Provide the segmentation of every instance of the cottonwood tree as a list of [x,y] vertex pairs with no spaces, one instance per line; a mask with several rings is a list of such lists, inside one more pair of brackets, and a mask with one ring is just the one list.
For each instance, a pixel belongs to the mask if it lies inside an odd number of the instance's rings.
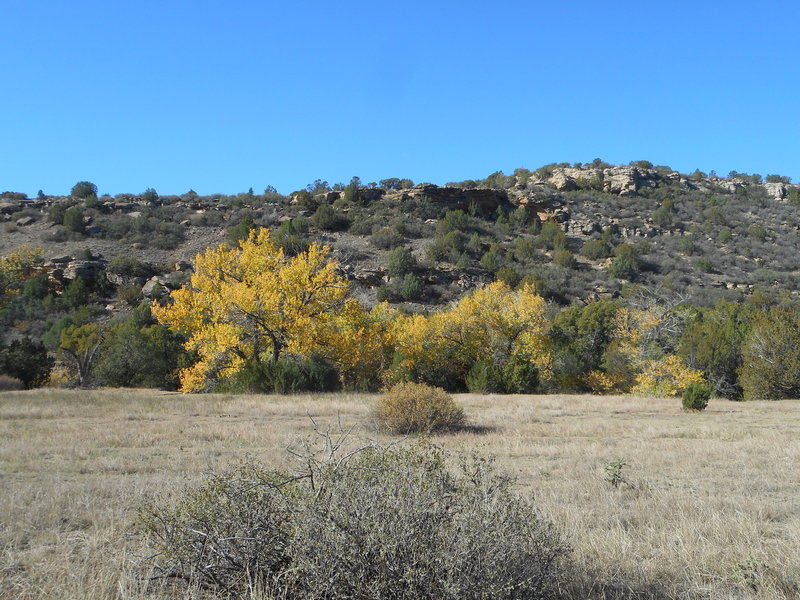
[[237,374],[247,364],[276,363],[286,354],[307,358],[316,352],[323,340],[330,338],[335,318],[342,312],[348,290],[347,281],[337,273],[337,263],[330,258],[330,250],[313,242],[307,250],[292,257],[285,256],[284,251],[273,243],[268,228],[253,231],[238,247],[230,248],[225,245],[209,249],[196,257],[194,273],[188,286],[171,293],[171,304],[153,307],[153,313],[160,322],[188,336],[185,348],[200,358],[194,365],[181,371],[181,391],[207,391],[217,379]]
[[37,269],[42,262],[43,250],[38,247],[23,246],[0,258],[0,308],[11,296],[20,292],[25,282],[37,274]]
[[607,379],[603,391],[617,390],[646,395],[672,396],[679,395],[689,384],[705,382],[702,372],[688,366],[676,352],[680,337],[689,316],[683,304],[683,297],[675,294],[665,294],[663,290],[636,287],[626,299],[626,306],[615,312],[613,340],[609,345],[603,358],[604,371]]
[[105,339],[105,331],[96,323],[87,323],[83,325],[69,325],[60,332],[60,343],[58,348],[60,356],[68,362],[77,370],[78,384],[82,387],[90,383],[93,368],[99,357],[99,353]]
[[501,369],[511,361],[528,364],[538,369],[543,377],[549,377],[552,366],[551,346],[545,301],[528,286],[514,290],[499,280],[463,298],[451,308],[435,313],[428,317],[417,315],[398,320],[397,345],[401,359],[395,364],[396,377],[420,380],[450,389],[463,388],[468,372],[479,363],[489,363]]
[[377,304],[369,311],[354,299],[348,299],[343,308],[332,321],[332,327],[327,330],[328,339],[320,340],[322,347],[318,353],[336,367],[340,374],[341,382],[344,388],[363,391],[376,391],[382,383],[380,375],[391,365],[395,348],[397,333],[396,325],[400,316],[398,311],[385,302]]

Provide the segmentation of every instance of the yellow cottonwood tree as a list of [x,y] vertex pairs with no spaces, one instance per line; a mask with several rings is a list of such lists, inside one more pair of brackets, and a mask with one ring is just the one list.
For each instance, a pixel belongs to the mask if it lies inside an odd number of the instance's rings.
[[324,340],[324,347],[319,353],[336,366],[340,374],[343,386],[347,389],[374,391],[381,385],[381,373],[391,364],[396,342],[396,322],[400,315],[398,311],[385,302],[376,305],[369,311],[354,299],[348,299],[343,308],[333,319],[331,328],[326,332],[329,338]]
[[62,358],[66,358],[77,370],[79,386],[85,386],[89,381],[92,370],[99,356],[99,352],[105,340],[105,331],[96,323],[87,323],[83,325],[71,325],[62,330],[60,336],[59,353]]
[[36,268],[42,263],[43,251],[40,247],[32,247],[24,245],[14,251],[0,258],[0,306],[11,294],[18,293],[24,282],[36,273]]
[[185,348],[198,354],[199,361],[181,372],[181,391],[205,391],[217,378],[236,374],[248,361],[277,362],[284,353],[307,356],[316,351],[322,340],[331,339],[328,331],[344,306],[348,287],[347,281],[336,272],[337,263],[331,259],[328,247],[312,244],[307,251],[289,258],[271,241],[269,229],[254,230],[236,249],[221,245],[196,256],[194,273],[188,286],[171,293],[172,302],[164,306],[153,306],[153,313],[160,322],[189,336]]
[[663,330],[674,328],[670,321],[674,316],[670,310],[662,310],[652,306],[643,308],[621,308],[615,316],[615,339],[609,348],[617,355],[616,368],[609,369],[608,380],[614,382],[610,387],[620,391],[627,391],[642,395],[671,396],[679,395],[689,384],[705,382],[701,371],[688,367],[681,357],[664,349],[659,342]]
[[402,377],[423,378],[426,374],[439,372],[443,381],[438,383],[445,385],[463,381],[470,369],[479,362],[489,362],[501,366],[510,360],[529,362],[536,366],[545,379],[551,374],[552,361],[545,302],[529,285],[514,291],[501,280],[474,292],[449,308],[426,317],[415,315],[401,319],[398,324],[397,345],[403,360],[396,367]]

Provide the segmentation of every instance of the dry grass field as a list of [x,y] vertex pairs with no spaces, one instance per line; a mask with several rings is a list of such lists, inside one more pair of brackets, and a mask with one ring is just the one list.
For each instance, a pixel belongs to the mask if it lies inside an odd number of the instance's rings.
[[[682,413],[679,400],[628,397],[459,395],[474,429],[436,438],[436,442],[453,449],[477,449],[496,456],[501,467],[514,474],[572,545],[573,576],[563,584],[569,598],[800,598],[800,401],[734,403],[713,399],[704,413]],[[287,445],[313,432],[310,416],[323,426],[340,422],[357,436],[374,436],[369,414],[374,398],[368,395],[248,396],[184,396],[165,392],[120,390],[42,391],[0,393],[0,598],[98,599],[146,597],[133,573],[145,549],[133,525],[136,511],[149,494],[175,495],[210,471],[225,469],[250,456],[275,467],[288,463]],[[621,458],[623,483],[615,488],[607,479],[606,465]]]

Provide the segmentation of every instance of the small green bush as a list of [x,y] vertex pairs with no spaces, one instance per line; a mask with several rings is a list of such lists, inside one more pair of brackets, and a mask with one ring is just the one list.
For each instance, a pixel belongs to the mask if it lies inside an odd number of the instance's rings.
[[178,385],[178,369],[185,367],[190,360],[183,348],[183,339],[163,325],[157,323],[153,316],[148,303],[140,303],[124,319],[113,321],[107,325],[104,334],[104,343],[92,373],[96,383],[103,386],[120,387],[145,387],[167,389],[176,389]]
[[531,239],[519,237],[515,240],[513,252],[514,257],[519,263],[533,262],[538,254],[536,243]]
[[437,233],[444,235],[454,230],[467,231],[473,227],[473,219],[461,210],[447,210],[444,216],[437,224]]
[[634,281],[639,275],[642,265],[638,250],[634,247],[628,244],[620,244],[615,251],[616,256],[608,268],[608,272],[612,277]]
[[310,242],[306,235],[308,231],[308,221],[302,217],[298,217],[284,222],[276,229],[273,232],[272,238],[275,244],[282,248],[287,255],[294,256],[307,251],[309,247]]
[[97,195],[98,189],[94,183],[87,181],[78,181],[71,189],[71,195],[78,198],[85,199]]
[[466,377],[465,381],[468,391],[472,393],[482,394],[493,393],[505,393],[505,384],[502,369],[496,365],[493,361],[483,361],[477,363],[471,368]]
[[436,236],[431,244],[426,249],[427,258],[432,261],[439,262],[450,262],[455,263],[466,248],[468,241],[467,237],[462,231],[454,230],[442,236]]
[[496,280],[505,282],[511,289],[517,287],[523,277],[511,266],[505,266],[497,270],[495,274]]
[[395,385],[379,398],[375,411],[375,417],[380,428],[391,433],[403,434],[416,433],[432,433],[457,430],[465,424],[465,416],[463,411],[446,391],[440,388],[432,387],[425,384],[409,382],[402,382]]
[[336,231],[346,229],[349,224],[349,220],[341,213],[328,204],[321,204],[316,211],[311,217],[311,222],[313,226],[319,229],[330,231]]
[[508,360],[504,366],[504,377],[506,392],[512,394],[529,394],[537,391],[540,383],[539,370],[533,362],[522,357],[513,357]]
[[70,231],[78,233],[82,233],[85,228],[83,210],[78,206],[72,206],[64,212],[63,219],[63,225]]
[[537,243],[542,247],[552,250],[566,247],[567,241],[566,235],[559,224],[554,222],[547,222],[542,225],[541,230],[537,237]]
[[767,236],[767,230],[761,225],[757,223],[751,225],[748,229],[748,235],[762,242],[766,240]]
[[52,204],[48,209],[48,220],[53,223],[59,225],[63,225],[64,221],[64,218],[67,208],[64,204]]
[[591,260],[600,260],[612,256],[613,250],[609,243],[601,239],[593,239],[585,242],[580,251],[582,255]]
[[413,273],[406,273],[397,288],[397,295],[405,301],[411,301],[420,299],[424,293],[424,288],[422,280]]
[[316,210],[319,205],[318,201],[311,193],[306,190],[301,190],[294,193],[294,198],[298,205],[305,209],[310,210]]
[[390,249],[401,245],[404,241],[404,237],[393,228],[389,227],[384,227],[371,234],[370,241],[376,248],[385,249]]
[[240,219],[239,223],[231,227],[227,231],[228,242],[230,246],[237,247],[240,243],[248,238],[252,230],[256,229],[255,223],[250,215],[246,215]]
[[605,469],[606,475],[605,480],[614,488],[618,488],[622,485],[627,483],[627,479],[625,475],[625,469],[630,465],[623,459],[617,459],[606,464]]
[[214,391],[230,393],[274,393],[281,394],[301,392],[337,391],[340,387],[338,372],[320,357],[313,357],[306,360],[294,360],[286,358],[274,363],[250,361],[237,373],[220,381]]
[[511,357],[501,368],[492,361],[482,361],[475,364],[468,373],[465,381],[469,392],[476,393],[523,394],[533,393],[539,388],[539,375],[538,370],[532,362],[519,357]]
[[392,277],[401,277],[406,274],[414,271],[418,265],[415,257],[409,247],[397,247],[390,251],[386,257],[386,261],[387,273]]
[[113,258],[108,265],[107,270],[112,273],[129,277],[135,277],[148,278],[156,273],[152,266],[131,256],[124,255],[120,255]]
[[682,404],[685,410],[700,411],[705,409],[711,396],[712,390],[711,385],[704,383],[692,383],[684,390],[682,398]]
[[568,269],[575,269],[577,266],[577,262],[573,253],[566,249],[558,249],[553,252],[552,259],[553,264]]
[[496,244],[493,244],[488,251],[483,254],[479,262],[482,267],[491,273],[498,273],[506,264],[506,257],[503,248]]
[[695,268],[704,273],[711,273],[715,270],[713,265],[710,260],[700,258],[692,262]]
[[55,361],[49,355],[46,347],[40,342],[35,341],[28,337],[12,341],[8,347],[0,348],[0,372],[22,383],[23,387],[28,389],[45,385]]
[[185,240],[185,228],[175,223],[167,222],[157,224],[154,234],[150,240],[150,245],[156,248],[164,250],[171,250],[177,248]]
[[90,289],[83,279],[77,278],[69,283],[64,289],[61,296],[61,303],[68,309],[76,309],[83,305],[87,304],[90,298]]

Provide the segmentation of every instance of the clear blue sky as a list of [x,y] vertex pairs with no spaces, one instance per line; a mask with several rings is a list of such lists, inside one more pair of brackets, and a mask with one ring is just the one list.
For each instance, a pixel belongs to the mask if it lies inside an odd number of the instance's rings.
[[101,193],[140,192],[152,186],[160,193],[234,193],[272,185],[285,194],[321,177],[332,184],[359,175],[365,183],[393,176],[442,183],[555,162],[586,162],[598,157],[616,164],[642,159],[686,171],[778,173],[800,180],[800,4],[795,0],[758,2],[702,1],[643,2],[551,1],[294,1],[124,1],[2,0],[0,66],[4,84],[0,99],[0,190],[65,194],[79,179],[95,182]]

